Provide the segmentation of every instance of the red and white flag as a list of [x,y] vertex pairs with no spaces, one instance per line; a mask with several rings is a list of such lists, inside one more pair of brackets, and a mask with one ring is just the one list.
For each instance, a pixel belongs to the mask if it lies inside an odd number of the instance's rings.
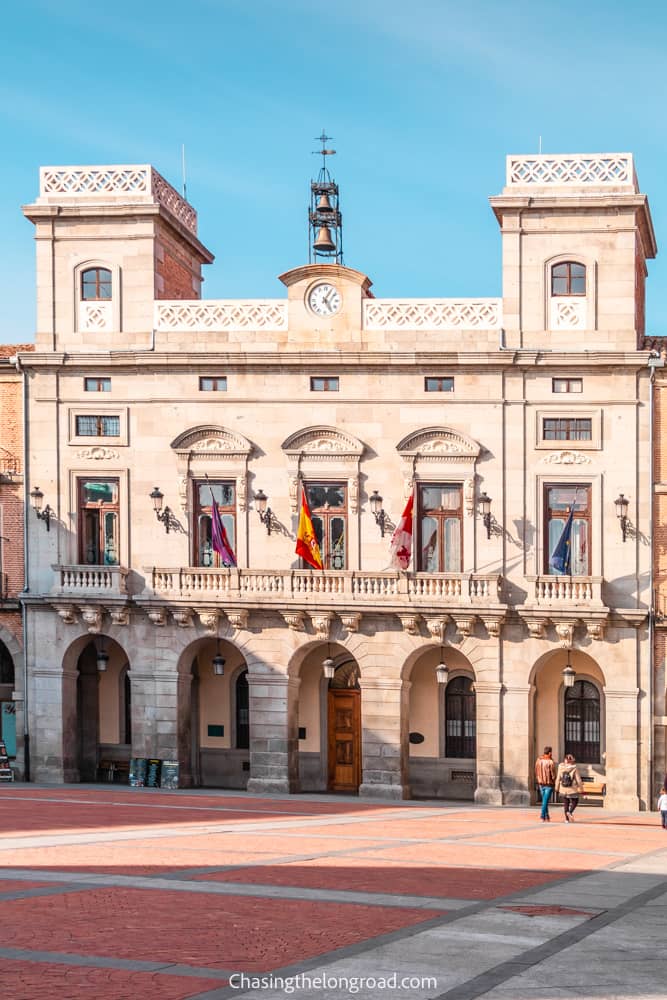
[[412,551],[413,513],[414,491],[410,497],[391,539],[390,548],[391,564],[395,569],[406,570],[410,564]]

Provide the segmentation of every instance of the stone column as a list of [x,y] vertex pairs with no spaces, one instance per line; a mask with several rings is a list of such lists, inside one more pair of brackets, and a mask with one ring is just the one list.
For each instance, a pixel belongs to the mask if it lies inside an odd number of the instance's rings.
[[407,711],[402,710],[404,700],[403,683],[400,679],[376,678],[365,678],[361,676],[362,757],[362,783],[359,789],[360,796],[393,799],[403,799],[409,797],[409,789],[407,772],[408,720]]
[[253,674],[248,672],[250,716],[250,777],[246,790],[257,795],[271,792],[290,793],[299,791],[298,770],[298,715],[297,711],[299,679],[277,674]]
[[635,688],[624,690],[611,690],[605,687],[606,755],[606,776],[607,792],[605,802],[606,807],[614,810],[635,811],[640,808],[637,784],[639,756],[642,749],[638,727],[638,702],[639,690]]
[[476,786],[474,794],[474,801],[481,804],[502,805],[502,794],[500,781],[502,756],[501,749],[501,707],[500,702],[502,686],[499,682],[475,681],[476,715]]
[[531,697],[534,689],[532,685],[509,685],[504,688],[502,704],[503,771],[501,781],[504,805],[529,806],[531,801],[533,763],[531,756],[533,726],[531,710]]
[[64,672],[59,663],[56,667],[31,667],[28,680],[29,690],[31,781],[36,782],[58,783],[79,781],[77,754],[77,712],[76,683],[79,672],[75,669]]

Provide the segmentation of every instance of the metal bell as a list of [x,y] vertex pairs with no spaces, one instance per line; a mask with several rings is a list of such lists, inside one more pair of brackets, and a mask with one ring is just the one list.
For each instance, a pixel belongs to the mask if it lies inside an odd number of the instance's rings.
[[314,242],[313,247],[315,251],[324,252],[335,251],[335,245],[333,241],[329,227],[324,226],[319,229]]
[[325,192],[320,195],[316,207],[316,212],[326,213],[330,213],[334,211],[329,200],[328,194]]

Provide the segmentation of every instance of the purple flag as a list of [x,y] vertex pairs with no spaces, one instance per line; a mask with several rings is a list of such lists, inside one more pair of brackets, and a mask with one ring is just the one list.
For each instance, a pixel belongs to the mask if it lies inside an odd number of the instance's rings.
[[237,563],[224,526],[221,519],[217,503],[212,496],[212,548],[220,555],[223,565],[228,566],[236,567]]

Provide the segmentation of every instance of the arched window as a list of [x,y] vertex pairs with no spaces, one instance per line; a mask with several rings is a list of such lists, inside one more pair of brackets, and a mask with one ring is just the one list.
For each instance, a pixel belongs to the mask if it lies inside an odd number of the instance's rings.
[[81,273],[81,299],[84,301],[91,301],[110,300],[112,297],[112,275],[110,269],[99,267],[95,267],[87,269]]
[[551,272],[551,296],[584,296],[586,292],[586,267],[580,263],[572,262],[564,262],[553,265]]
[[14,685],[15,681],[14,664],[10,654],[4,643],[0,642],[0,684]]
[[472,680],[464,676],[457,676],[447,684],[445,695],[445,756],[449,758],[476,758],[476,712],[475,697]]
[[579,763],[600,763],[600,695],[595,685],[587,681],[579,680],[570,688],[565,688],[565,743],[564,750],[565,754],[572,754]]
[[243,670],[238,676],[236,681],[235,690],[236,726],[236,747],[239,749],[249,749],[249,689],[247,677],[247,670]]

